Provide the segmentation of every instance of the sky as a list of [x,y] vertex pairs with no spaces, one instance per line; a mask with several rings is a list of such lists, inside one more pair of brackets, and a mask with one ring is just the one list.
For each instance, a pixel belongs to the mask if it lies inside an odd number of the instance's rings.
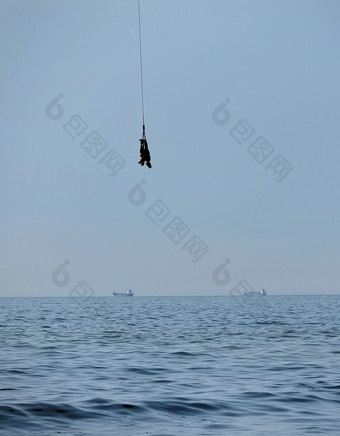
[[0,132],[0,297],[89,295],[106,296],[132,288],[136,295],[230,295],[243,289],[267,289],[269,294],[340,294],[339,108],[340,46],[340,2],[336,0],[141,0],[145,122],[153,169],[138,166],[142,122],[137,0],[0,0],[0,113],[2,124]]

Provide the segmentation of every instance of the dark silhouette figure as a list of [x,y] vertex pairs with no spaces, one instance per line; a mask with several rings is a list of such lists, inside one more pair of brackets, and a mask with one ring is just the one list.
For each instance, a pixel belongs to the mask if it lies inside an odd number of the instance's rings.
[[145,127],[143,124],[143,135],[141,139],[140,140],[140,159],[138,163],[139,164],[143,166],[144,166],[144,162],[150,169],[152,166],[150,161],[151,161],[150,151],[149,153],[148,145],[145,134]]

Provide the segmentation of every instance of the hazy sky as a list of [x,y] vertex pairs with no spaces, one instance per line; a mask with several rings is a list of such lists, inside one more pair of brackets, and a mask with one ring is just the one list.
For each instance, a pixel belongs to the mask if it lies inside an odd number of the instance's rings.
[[[242,279],[254,289],[266,288],[272,293],[340,293],[340,200],[339,84],[340,70],[340,1],[332,0],[141,0],[146,129],[153,166],[151,170],[137,164],[142,126],[140,85],[137,0],[0,0],[1,160],[0,175],[1,233],[0,246],[1,296],[67,296],[83,282],[97,295],[110,295],[112,291],[133,288],[136,295],[229,294]],[[66,259],[69,263],[63,274],[55,271]]]

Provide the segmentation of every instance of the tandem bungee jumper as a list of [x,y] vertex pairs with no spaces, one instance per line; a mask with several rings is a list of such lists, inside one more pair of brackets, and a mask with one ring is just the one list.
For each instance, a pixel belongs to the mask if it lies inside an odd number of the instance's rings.
[[140,2],[140,0],[138,0],[138,7],[139,29],[139,48],[140,66],[141,88],[141,94],[142,110],[143,130],[142,137],[140,140],[140,159],[138,163],[144,167],[144,163],[150,168],[152,167],[151,162],[151,158],[149,150],[145,132],[144,109],[144,102],[143,81],[142,48],[141,25]]

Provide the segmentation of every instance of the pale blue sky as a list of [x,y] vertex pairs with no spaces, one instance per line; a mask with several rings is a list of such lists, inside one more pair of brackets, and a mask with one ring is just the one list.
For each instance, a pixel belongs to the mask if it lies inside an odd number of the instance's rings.
[[[137,0],[4,0],[0,0],[1,159],[0,164],[1,237],[0,244],[0,296],[66,296],[79,281],[85,281],[97,295],[110,295],[112,291],[133,288],[137,295],[226,294],[241,280],[246,280],[254,289],[266,288],[272,293],[340,293],[339,182],[340,152],[339,148],[340,2],[336,0],[141,0],[142,20],[146,126],[153,166],[151,170],[138,166],[141,122]],[[94,130],[109,144],[97,158],[91,158],[81,147],[82,141]],[[178,244],[174,244],[162,230],[177,215],[191,230]],[[246,149],[260,136],[264,137],[275,149],[263,163],[258,163]],[[245,144],[239,144],[229,133],[240,120],[246,120],[255,132]],[[294,169],[279,183],[269,163],[278,155],[283,156]],[[111,148],[127,162],[113,178],[109,176],[104,157]],[[87,124],[87,129],[74,140],[62,128],[76,114]],[[197,262],[192,262],[188,247],[195,234],[210,248]],[[170,212],[157,226],[145,215],[158,199]],[[56,286],[50,275],[68,258],[70,279],[65,286]],[[64,113],[59,120],[53,120],[46,115],[46,106],[60,93]],[[230,121],[224,125],[214,122],[213,111],[227,99]],[[129,191],[143,179],[145,201],[139,206],[128,199]],[[229,259],[228,275],[214,281],[211,274],[225,259]]]

